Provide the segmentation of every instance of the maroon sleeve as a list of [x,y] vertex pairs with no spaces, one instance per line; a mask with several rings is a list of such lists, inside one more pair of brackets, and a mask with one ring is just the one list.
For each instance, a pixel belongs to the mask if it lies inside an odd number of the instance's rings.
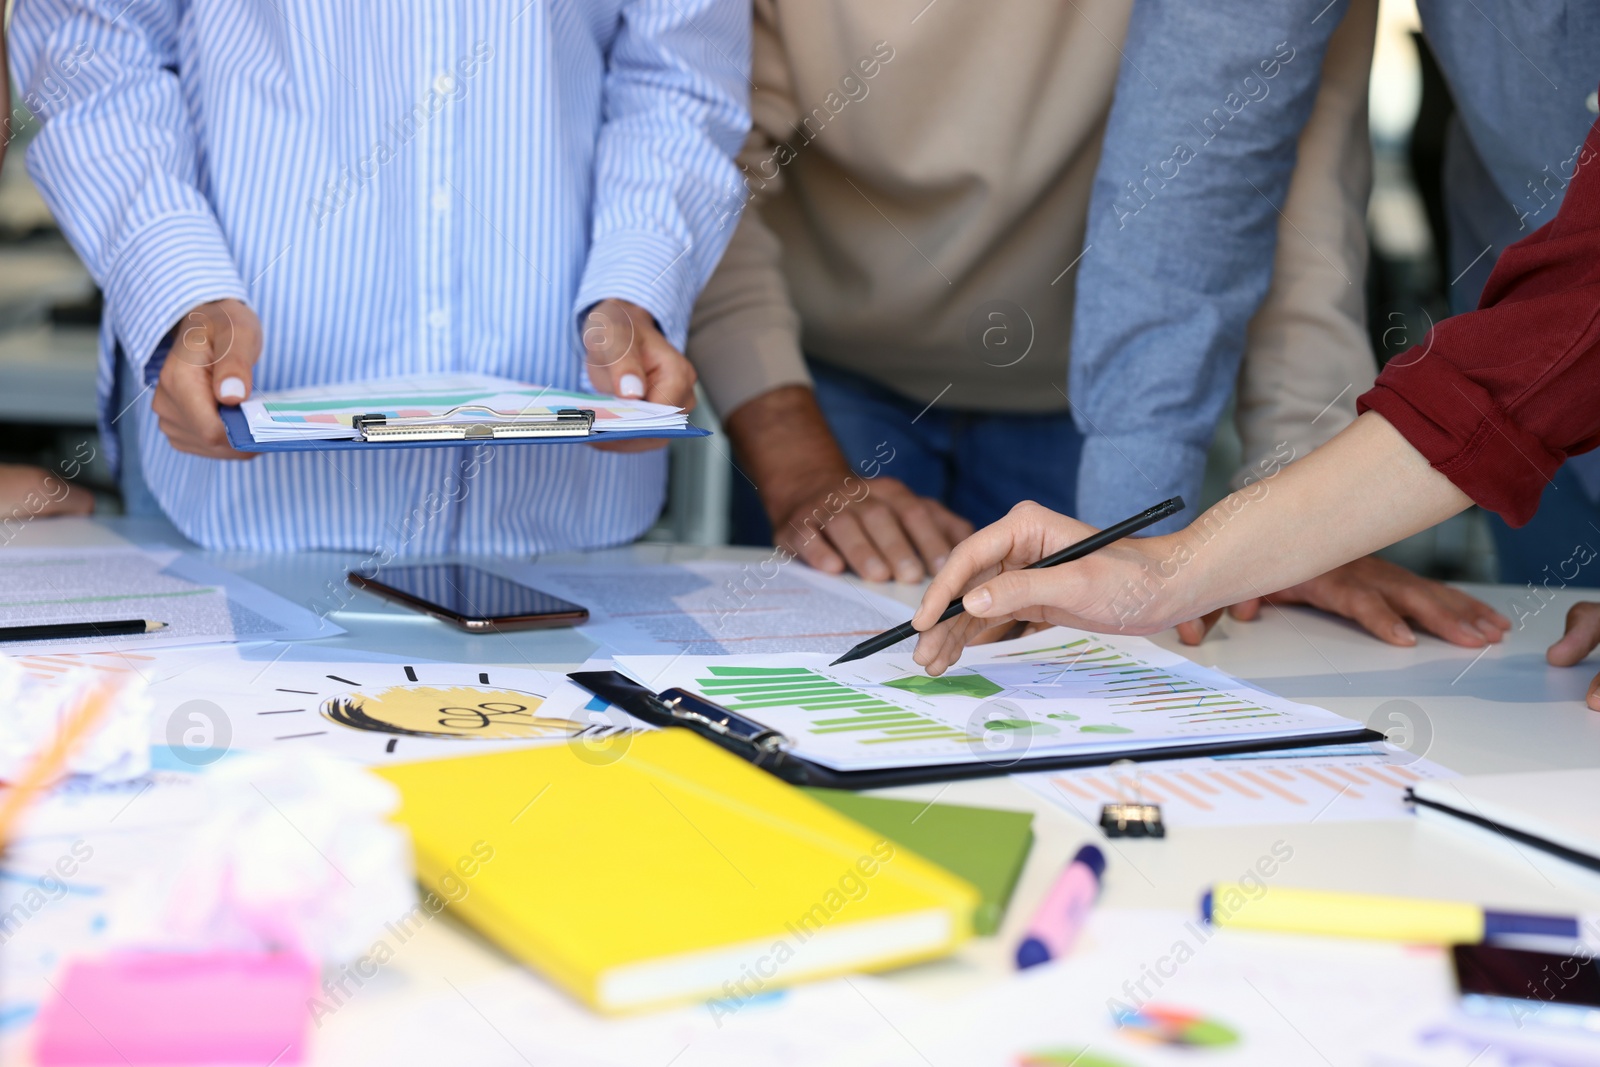
[[1567,457],[1600,446],[1600,123],[1596,123],[1575,158],[1574,173],[1559,212],[1552,221],[1502,253],[1486,285],[1478,310],[1441,321],[1421,344],[1390,361],[1357,406],[1380,413],[1438,470],[1481,506],[1501,514],[1512,526],[1523,526],[1535,513],[1542,490]]

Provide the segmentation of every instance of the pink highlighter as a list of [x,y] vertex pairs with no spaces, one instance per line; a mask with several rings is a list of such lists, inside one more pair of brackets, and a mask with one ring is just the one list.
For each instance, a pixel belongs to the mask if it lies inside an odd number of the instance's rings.
[[1064,957],[1069,954],[1098,895],[1106,862],[1102,852],[1095,845],[1084,845],[1065,868],[1035,913],[1016,952],[1017,968],[1023,969]]

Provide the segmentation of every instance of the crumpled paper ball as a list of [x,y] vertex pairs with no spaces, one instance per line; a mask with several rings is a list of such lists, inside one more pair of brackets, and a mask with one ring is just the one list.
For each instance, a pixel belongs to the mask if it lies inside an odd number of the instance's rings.
[[153,703],[140,676],[131,673],[113,675],[86,668],[73,668],[48,680],[36,678],[10,657],[0,655],[0,781],[13,782],[55,738],[58,731],[95,688],[110,688],[115,693],[96,727],[80,742],[61,775],[89,775],[108,782],[128,781],[150,770],[150,741]]
[[401,801],[395,786],[354,764],[318,752],[252,753],[222,759],[204,773],[209,816],[186,831],[169,862],[158,862],[112,905],[112,938],[127,946],[171,950],[294,951],[333,966],[358,958],[382,936],[384,922],[405,914],[417,902],[409,834],[387,820]]

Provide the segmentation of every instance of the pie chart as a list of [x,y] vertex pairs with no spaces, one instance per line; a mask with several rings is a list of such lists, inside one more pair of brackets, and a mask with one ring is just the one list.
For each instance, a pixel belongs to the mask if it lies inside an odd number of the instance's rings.
[[1139,1008],[1115,1012],[1115,1023],[1127,1037],[1153,1044],[1186,1047],[1226,1047],[1239,1042],[1238,1033],[1224,1024],[1191,1011],[1151,1005],[1144,1005]]
[[1063,1047],[1031,1051],[1020,1054],[1016,1061],[1017,1067],[1133,1067],[1126,1061],[1102,1056],[1083,1048]]

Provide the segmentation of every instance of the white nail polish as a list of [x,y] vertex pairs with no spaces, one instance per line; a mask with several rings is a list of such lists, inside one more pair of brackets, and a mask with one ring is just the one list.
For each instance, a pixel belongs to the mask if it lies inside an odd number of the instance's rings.
[[620,396],[631,398],[638,398],[644,396],[644,383],[640,377],[630,373],[622,376],[619,383]]
[[231,376],[222,380],[219,385],[219,396],[223,399],[243,399],[246,395],[246,388],[242,378]]

